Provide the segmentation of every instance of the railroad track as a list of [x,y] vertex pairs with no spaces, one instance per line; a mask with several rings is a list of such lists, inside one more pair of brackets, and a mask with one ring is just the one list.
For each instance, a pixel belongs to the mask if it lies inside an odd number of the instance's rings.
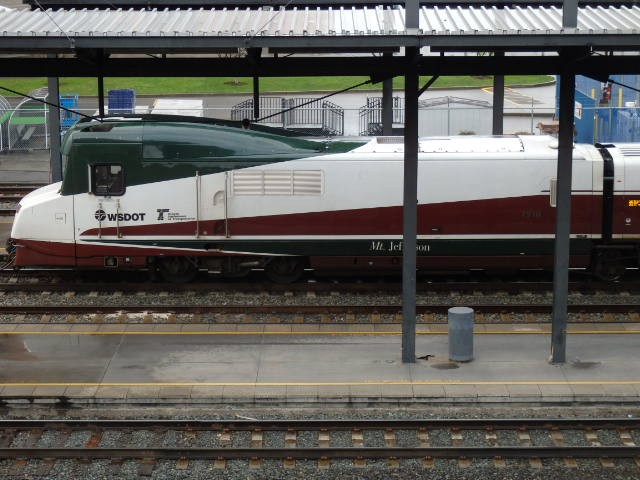
[[36,189],[45,186],[45,184],[0,184],[0,201],[18,201],[22,198],[27,194]]
[[0,184],[0,216],[13,216],[15,212],[15,206],[7,206],[6,204],[17,204],[25,195],[38,188],[39,188],[45,185],[25,184],[20,185],[14,184],[6,184],[4,185]]
[[[250,468],[260,468],[262,460],[280,460],[284,468],[294,468],[296,460],[316,460],[318,468],[328,468],[332,461],[350,459],[357,466],[363,466],[367,459],[387,460],[389,466],[398,468],[403,459],[420,460],[425,468],[442,459],[457,459],[461,466],[468,466],[471,459],[490,459],[498,464],[506,459],[519,459],[539,468],[543,459],[561,459],[575,464],[576,459],[600,459],[603,465],[611,464],[617,459],[633,459],[639,466],[640,448],[635,442],[640,428],[640,420],[633,418],[604,419],[474,419],[410,420],[150,420],[0,420],[0,458],[14,460],[13,473],[19,473],[29,459],[44,459],[43,469],[51,469],[58,460],[75,459],[84,463],[107,458],[117,467],[127,460],[138,461],[138,475],[151,475],[159,461],[176,461],[175,468],[185,470],[192,460],[213,461],[216,469],[226,469],[226,461],[244,459]],[[56,446],[41,446],[48,443]]]
[[[146,323],[231,323],[235,321],[262,323],[396,323],[402,320],[401,284],[371,283],[305,283],[290,285],[266,283],[201,283],[181,285],[150,283],[87,283],[11,282],[0,285],[0,315],[14,316],[13,321],[26,321],[27,317],[43,317],[37,322]],[[552,310],[548,283],[521,283],[516,290],[507,291],[511,283],[490,284],[470,283],[423,284],[418,292],[418,323],[443,323],[449,307],[462,303],[475,309],[477,323],[546,323]],[[568,309],[573,322],[590,323],[640,322],[640,303],[630,289],[618,287],[606,295],[597,287],[589,297],[573,297]],[[602,289],[610,284],[598,284]],[[523,292],[527,295],[513,296]]]
[[[139,313],[154,314],[195,315],[212,314],[283,315],[400,315],[403,308],[399,305],[258,305],[245,304],[241,305],[160,305],[156,304],[130,305],[111,305],[97,304],[95,305],[0,305],[0,315],[77,315],[100,314],[135,314]],[[530,304],[468,304],[478,314],[551,314],[552,305]],[[584,313],[639,314],[640,306],[636,304],[581,304],[568,306],[569,313]],[[446,314],[452,303],[442,304],[416,305],[416,312],[423,315],[434,314]]]
[[[287,292],[296,293],[334,294],[347,293],[368,293],[401,294],[403,285],[398,282],[373,283],[351,282],[338,283],[330,282],[314,282],[290,284],[280,284],[260,282],[203,282],[183,284],[169,284],[165,283],[108,281],[102,282],[86,282],[63,279],[54,282],[36,277],[16,277],[11,271],[0,272],[0,292],[39,292],[43,291],[56,292],[70,291],[111,293],[116,292],[198,292],[267,293],[282,294]],[[466,282],[418,283],[416,289],[417,293],[443,293],[458,292],[462,294],[471,293],[487,293],[504,292],[512,295],[524,292],[539,293],[550,292],[553,288],[553,282]],[[569,287],[570,292],[593,293],[618,293],[622,291],[630,293],[640,293],[640,282],[634,281],[617,283],[589,281],[585,282],[570,282]]]

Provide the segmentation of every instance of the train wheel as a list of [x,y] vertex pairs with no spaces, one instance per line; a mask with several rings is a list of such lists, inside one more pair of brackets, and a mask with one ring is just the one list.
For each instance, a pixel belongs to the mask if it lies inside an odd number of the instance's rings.
[[606,281],[615,281],[620,279],[625,273],[625,266],[620,258],[620,252],[613,250],[608,251],[608,250],[596,252],[594,257],[592,270],[594,275],[601,280]]
[[302,276],[304,269],[304,265],[302,259],[298,257],[275,257],[266,265],[265,270],[267,277],[272,281],[278,283],[292,283],[298,280]]
[[187,257],[164,257],[159,259],[158,264],[158,268],[161,276],[164,281],[172,283],[185,283],[191,281],[196,275],[198,271],[196,264],[193,260]]

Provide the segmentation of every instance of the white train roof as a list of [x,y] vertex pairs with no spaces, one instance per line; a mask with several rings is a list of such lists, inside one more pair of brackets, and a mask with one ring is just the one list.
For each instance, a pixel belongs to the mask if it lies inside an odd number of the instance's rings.
[[[419,153],[514,153],[547,154],[557,150],[557,139],[544,135],[522,136],[515,135],[509,136],[473,136],[423,137],[419,139]],[[404,151],[403,137],[377,137],[355,150],[361,153],[369,152],[376,153],[400,153]]]

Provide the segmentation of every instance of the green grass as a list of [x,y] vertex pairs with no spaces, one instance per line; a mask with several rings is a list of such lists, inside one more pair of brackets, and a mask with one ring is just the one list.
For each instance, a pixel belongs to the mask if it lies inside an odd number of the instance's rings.
[[[205,78],[155,77],[114,77],[105,79],[104,86],[105,94],[111,89],[135,89],[137,95],[186,94],[218,94],[252,93],[252,78],[209,77]],[[282,92],[337,91],[365,81],[369,77],[290,77],[286,78],[261,78],[260,83],[260,92]],[[60,79],[60,94],[97,95],[97,80],[88,78],[74,78],[66,77]],[[471,87],[492,86],[492,77],[449,76],[439,78],[432,88]],[[0,85],[23,93],[27,93],[37,88],[47,86],[47,80],[43,78],[0,78]],[[545,75],[536,76],[505,76],[505,85],[528,85],[552,81],[553,77]],[[402,76],[394,79],[394,89],[403,89],[404,82]],[[372,89],[381,89],[382,83],[367,85],[359,88]],[[14,95],[0,89],[0,94],[7,96]],[[421,77],[421,84],[425,84],[429,77]]]

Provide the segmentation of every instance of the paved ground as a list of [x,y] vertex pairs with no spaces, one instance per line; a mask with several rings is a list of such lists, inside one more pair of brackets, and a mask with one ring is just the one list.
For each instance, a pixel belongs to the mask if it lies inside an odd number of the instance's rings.
[[5,325],[0,332],[0,397],[7,402],[21,402],[26,397],[35,396],[39,402],[54,402],[63,397],[79,403],[117,403],[226,402],[257,403],[374,402],[442,402],[446,403],[511,402],[555,403],[562,402],[637,402],[640,398],[640,356],[638,352],[640,324],[620,326],[595,325],[570,327],[567,362],[563,365],[548,364],[550,337],[543,327],[493,325],[477,326],[474,341],[474,360],[466,363],[449,362],[446,326],[419,326],[416,347],[417,356],[433,355],[427,360],[419,359],[413,364],[401,363],[401,338],[398,325],[339,326],[317,325],[63,325]]

